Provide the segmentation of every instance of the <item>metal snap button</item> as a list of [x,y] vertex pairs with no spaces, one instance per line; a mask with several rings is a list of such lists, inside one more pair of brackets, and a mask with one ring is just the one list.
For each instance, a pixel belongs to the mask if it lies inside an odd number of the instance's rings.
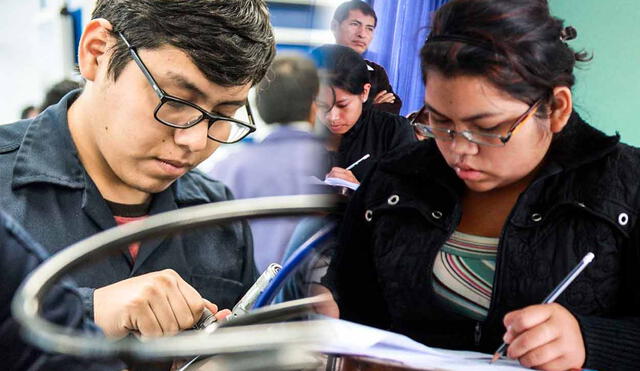
[[372,220],[373,212],[370,210],[366,210],[365,215],[365,220],[369,222]]
[[431,213],[431,216],[435,219],[441,219],[443,215],[441,211],[436,210]]
[[624,213],[620,213],[618,217],[618,223],[622,226],[623,226],[627,225],[629,221],[629,217],[628,214]]
[[531,215],[531,220],[535,222],[538,222],[542,220],[542,215],[538,213],[535,213]]
[[388,198],[388,204],[391,205],[396,205],[399,201],[399,196],[397,195],[393,195]]

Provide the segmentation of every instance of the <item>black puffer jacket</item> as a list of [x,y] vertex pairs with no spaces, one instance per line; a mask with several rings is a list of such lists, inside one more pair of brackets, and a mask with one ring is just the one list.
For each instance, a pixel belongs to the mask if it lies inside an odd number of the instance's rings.
[[578,318],[588,354],[585,367],[603,369],[640,368],[640,223],[640,150],[620,143],[618,137],[608,137],[584,122],[574,113],[564,131],[554,140],[544,165],[537,177],[520,196],[503,229],[499,244],[492,298],[487,320],[475,322],[439,307],[432,289],[432,270],[436,253],[458,225],[461,214],[460,196],[464,186],[448,166],[433,143],[423,142],[394,152],[378,163],[363,183],[350,204],[342,226],[340,246],[324,282],[334,290],[343,318],[402,333],[431,346],[494,352],[505,332],[501,319],[507,312],[540,302],[578,262],[588,251],[596,254],[595,260],[557,300]]

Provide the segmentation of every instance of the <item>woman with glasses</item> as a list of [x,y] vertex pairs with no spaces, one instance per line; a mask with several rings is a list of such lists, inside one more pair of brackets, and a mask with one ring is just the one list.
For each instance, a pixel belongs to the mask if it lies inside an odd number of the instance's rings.
[[[586,60],[585,54],[574,52],[567,42],[576,36],[576,31],[550,15],[546,0],[452,0],[436,12],[429,37],[420,51],[426,90],[425,104],[411,124],[431,139],[390,154],[376,165],[352,199],[343,222],[339,246],[324,282],[333,290],[342,318],[402,333],[431,346],[493,353],[503,341],[509,344],[507,355],[525,366],[548,370],[580,368],[611,369],[637,369],[640,364],[640,225],[636,222],[640,208],[640,159],[638,150],[606,135],[584,122],[572,105],[573,65]],[[553,304],[539,304],[588,252],[595,253],[595,259]]]
[[[400,116],[371,109],[369,73],[364,59],[350,48],[338,45],[325,45],[314,50],[313,54],[320,68],[321,86],[316,103],[318,108],[317,119],[329,129],[328,147],[332,154],[332,168],[327,177],[340,178],[357,184],[372,166],[375,161],[381,159],[387,151],[415,141],[411,128],[406,119]],[[349,166],[368,155],[370,155],[354,167]]]

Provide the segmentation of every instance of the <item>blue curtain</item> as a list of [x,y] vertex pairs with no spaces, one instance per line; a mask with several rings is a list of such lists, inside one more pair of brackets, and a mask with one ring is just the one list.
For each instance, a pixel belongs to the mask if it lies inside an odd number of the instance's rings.
[[378,18],[378,23],[375,33],[374,39],[364,57],[384,66],[394,90],[401,98],[403,102],[401,114],[406,115],[417,110],[422,106],[424,98],[424,89],[420,67],[419,53],[429,31],[428,29],[433,12],[448,1],[446,0],[366,0],[374,9]]

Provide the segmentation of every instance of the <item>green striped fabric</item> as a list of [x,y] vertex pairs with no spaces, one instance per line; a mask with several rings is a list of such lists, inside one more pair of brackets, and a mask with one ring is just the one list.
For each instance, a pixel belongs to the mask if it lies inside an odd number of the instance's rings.
[[481,321],[485,319],[489,308],[494,276],[496,255],[499,239],[472,235],[456,231],[438,252],[433,270],[433,286],[438,298],[444,306],[455,312],[470,318]]

